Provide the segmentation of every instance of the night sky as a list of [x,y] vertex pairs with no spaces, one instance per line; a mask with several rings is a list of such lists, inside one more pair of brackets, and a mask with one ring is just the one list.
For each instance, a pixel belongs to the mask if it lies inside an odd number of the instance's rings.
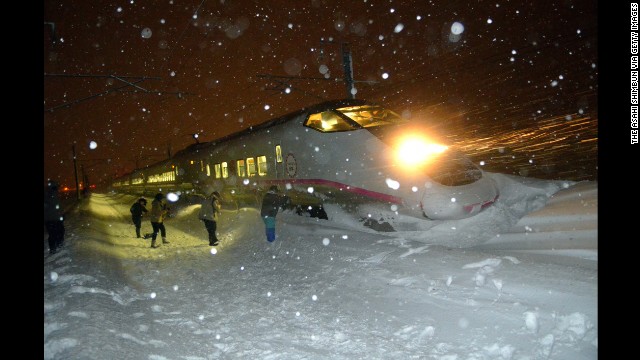
[[[160,160],[194,142],[192,134],[199,133],[201,141],[208,141],[322,101],[347,97],[342,64],[341,45],[347,43],[352,55],[356,97],[383,104],[403,115],[428,124],[489,171],[551,179],[597,180],[598,123],[598,28],[595,1],[406,1],[375,0],[335,1],[311,0],[227,1],[221,0],[93,1],[46,0],[44,4],[44,179],[53,178],[65,185],[74,186],[72,147],[91,184],[109,182],[113,177]],[[463,24],[462,33],[452,34],[453,23]]]

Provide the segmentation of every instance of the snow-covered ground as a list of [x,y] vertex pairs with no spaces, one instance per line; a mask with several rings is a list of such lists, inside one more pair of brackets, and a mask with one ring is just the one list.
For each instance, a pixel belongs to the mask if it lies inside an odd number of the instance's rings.
[[[328,209],[329,221],[283,213],[277,218],[277,242],[268,243],[256,208],[224,209],[219,225],[221,245],[209,248],[204,226],[197,218],[198,205],[174,204],[172,217],[166,223],[170,244],[151,250],[149,240],[136,239],[128,208],[136,199],[131,195],[94,193],[66,216],[66,246],[58,253],[50,256],[44,239],[44,359],[435,359],[442,360],[529,359],[597,359],[598,349],[597,182],[545,181],[499,174],[490,174],[500,186],[501,195],[498,202],[473,218],[455,221],[425,221],[414,224],[396,224],[397,232],[376,232],[336,207]],[[150,223],[143,221],[143,232],[151,232]]]

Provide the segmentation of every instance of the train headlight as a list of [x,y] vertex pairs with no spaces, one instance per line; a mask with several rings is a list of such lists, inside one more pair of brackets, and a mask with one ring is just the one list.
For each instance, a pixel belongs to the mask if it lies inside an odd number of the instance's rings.
[[398,151],[398,159],[403,163],[407,165],[415,165],[425,163],[433,156],[441,153],[447,150],[447,146],[434,143],[418,138],[407,138],[401,142]]

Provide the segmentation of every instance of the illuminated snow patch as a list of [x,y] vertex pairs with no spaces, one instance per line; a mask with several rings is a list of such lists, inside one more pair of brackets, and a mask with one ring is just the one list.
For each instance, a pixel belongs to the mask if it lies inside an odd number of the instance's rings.
[[389,178],[388,177],[385,181],[388,187],[393,189],[395,190],[399,189],[400,185],[401,184],[397,181]]

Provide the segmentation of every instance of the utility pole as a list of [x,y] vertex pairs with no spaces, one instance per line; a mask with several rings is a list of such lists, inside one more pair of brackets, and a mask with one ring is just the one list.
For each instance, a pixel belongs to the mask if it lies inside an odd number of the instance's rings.
[[74,172],[77,197],[78,200],[81,200],[81,195],[79,185],[78,176],[77,163],[75,147],[75,142],[72,146],[73,160]]
[[341,47],[342,49],[342,55],[344,75],[344,81],[346,86],[347,94],[347,98],[351,99],[355,99],[355,93],[353,75],[353,71],[352,58],[348,43],[343,42]]

